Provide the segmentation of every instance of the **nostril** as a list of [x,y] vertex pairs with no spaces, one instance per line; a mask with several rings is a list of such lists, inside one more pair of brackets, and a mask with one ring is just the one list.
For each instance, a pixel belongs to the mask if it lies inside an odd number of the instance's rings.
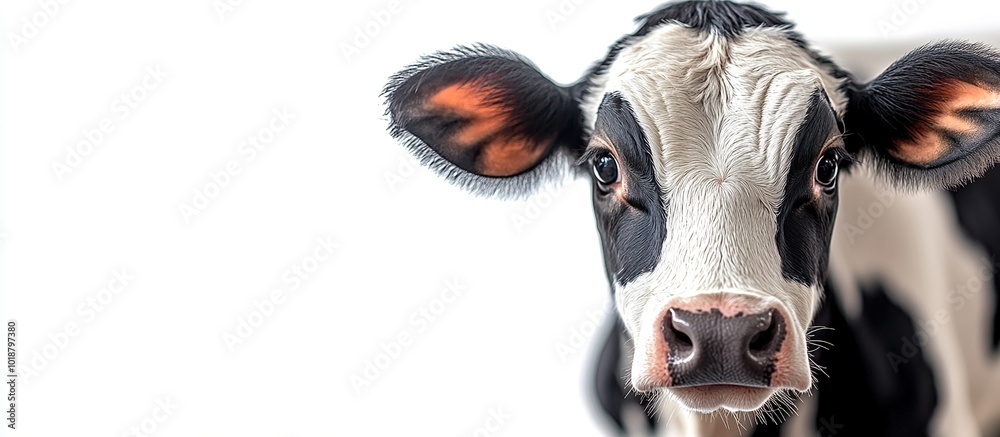
[[784,321],[781,315],[773,310],[760,317],[758,326],[764,328],[750,338],[748,346],[748,351],[750,355],[757,359],[768,359],[774,355],[779,348],[784,336]]
[[757,333],[751,338],[749,346],[751,353],[758,352],[768,349],[776,336],[777,328],[775,321],[772,319],[768,327],[763,331]]
[[669,360],[673,361],[682,360],[689,358],[695,349],[694,341],[688,333],[691,328],[687,322],[683,320],[671,309],[664,318],[662,322],[661,328],[665,341],[669,348]]
[[693,347],[693,343],[689,336],[672,325],[670,328],[671,329],[676,341],[675,343],[683,347]]

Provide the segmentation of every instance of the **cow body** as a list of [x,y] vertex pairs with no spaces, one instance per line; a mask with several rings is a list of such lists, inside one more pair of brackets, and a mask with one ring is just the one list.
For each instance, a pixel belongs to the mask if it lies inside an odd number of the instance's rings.
[[862,84],[807,44],[782,17],[757,7],[724,2],[688,2],[667,5],[639,19],[639,29],[615,43],[578,83],[564,88],[551,82],[517,54],[482,45],[433,55],[394,76],[385,90],[393,133],[426,164],[462,187],[486,195],[523,195],[553,175],[589,175],[593,183],[593,204],[616,312],[596,370],[596,392],[603,409],[623,430],[687,436],[796,435],[842,435],[994,435],[1000,431],[1000,365],[996,353],[996,292],[991,255],[1000,249],[989,219],[999,219],[1000,189],[990,176],[948,196],[941,188],[967,183],[1000,160],[1000,54],[979,44],[945,43],[914,50],[869,84]]

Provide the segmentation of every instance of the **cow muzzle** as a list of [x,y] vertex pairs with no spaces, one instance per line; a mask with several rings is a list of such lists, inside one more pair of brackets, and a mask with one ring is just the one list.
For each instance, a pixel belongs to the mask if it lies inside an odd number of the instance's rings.
[[642,378],[633,381],[639,391],[666,389],[686,407],[700,411],[713,411],[720,408],[747,411],[759,408],[779,389],[807,390],[811,383],[808,360],[804,352],[805,336],[797,329],[787,310],[779,303],[758,301],[748,297],[717,296],[669,301],[656,321],[650,347],[645,358],[633,364],[641,367]]
[[693,312],[678,308],[669,308],[660,326],[669,353],[666,360],[673,387],[683,387],[720,384],[756,387],[770,387],[778,351],[787,334],[786,323],[782,315],[773,309],[761,313],[749,314],[738,313],[728,317],[723,315],[719,309],[712,309],[708,312]]

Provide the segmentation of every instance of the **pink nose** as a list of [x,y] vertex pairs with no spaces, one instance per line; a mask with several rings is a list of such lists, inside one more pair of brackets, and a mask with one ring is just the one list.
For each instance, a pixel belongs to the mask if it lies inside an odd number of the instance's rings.
[[671,386],[678,387],[708,385],[732,385],[766,387],[771,385],[776,366],[776,357],[786,336],[786,321],[779,311],[771,309],[755,314],[738,313],[726,317],[717,307],[706,311],[689,311],[679,307],[672,307],[665,313],[661,323],[661,328],[667,348],[666,362],[671,380]]

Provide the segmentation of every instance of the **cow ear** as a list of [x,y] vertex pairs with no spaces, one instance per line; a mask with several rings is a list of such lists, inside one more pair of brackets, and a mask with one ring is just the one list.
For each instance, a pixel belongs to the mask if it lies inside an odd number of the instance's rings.
[[861,156],[862,160],[874,162],[877,172],[896,185],[908,188],[936,188],[960,185],[980,175],[1000,160],[1000,54],[985,45],[960,42],[943,42],[918,48],[898,60],[870,83],[850,89],[845,121],[848,132],[847,145]]
[[391,77],[383,92],[390,121],[390,133],[404,144],[422,163],[458,186],[479,194],[502,197],[519,197],[534,191],[545,179],[563,176],[570,172],[582,139],[582,123],[579,106],[570,88],[557,85],[541,73],[528,61],[518,54],[489,46],[477,45],[434,54],[423,58]]

